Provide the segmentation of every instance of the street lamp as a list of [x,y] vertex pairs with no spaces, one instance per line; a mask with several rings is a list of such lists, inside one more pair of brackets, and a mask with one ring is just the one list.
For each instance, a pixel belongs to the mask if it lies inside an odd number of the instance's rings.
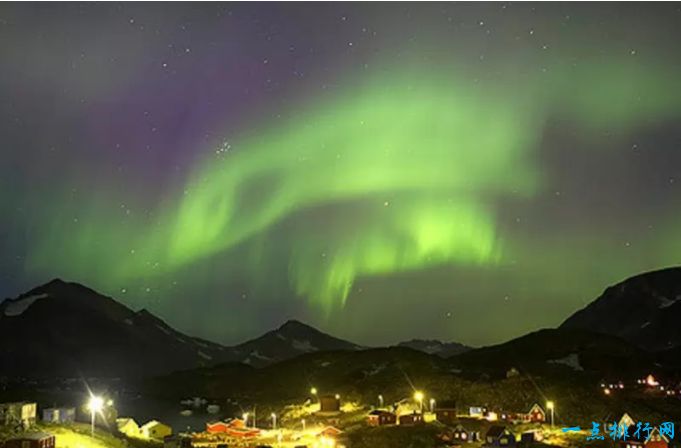
[[102,397],[91,395],[89,400],[87,406],[91,413],[91,435],[94,436],[95,417],[97,413],[102,411],[104,403]]
[[423,404],[424,394],[420,391],[416,391],[414,394],[414,398],[418,403],[419,401],[420,409],[421,413],[423,413]]
[[247,427],[248,425],[248,416],[249,416],[248,412],[244,412],[242,415],[242,417],[244,421],[244,427]]
[[379,406],[381,409],[384,405],[384,399],[381,393],[380,395],[379,393],[378,398],[379,402]]
[[435,403],[435,399],[433,398],[431,398],[429,402],[430,406],[430,412],[432,413],[434,410]]
[[271,414],[272,422],[273,427],[272,425],[273,430],[276,430],[276,422],[277,424],[276,418],[276,414],[274,412]]
[[547,401],[546,405],[548,410],[550,410],[551,416],[551,427],[553,430],[554,424],[554,402],[552,401]]
[[310,390],[310,392],[311,394],[316,396],[318,392],[316,387],[312,387]]
[[306,423],[305,419],[302,419],[301,422],[302,426],[302,430],[305,431],[306,427]]

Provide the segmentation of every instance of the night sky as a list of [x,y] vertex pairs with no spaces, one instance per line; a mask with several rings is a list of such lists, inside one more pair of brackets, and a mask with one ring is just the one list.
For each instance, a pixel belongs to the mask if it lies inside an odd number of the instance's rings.
[[675,4],[406,3],[250,4],[3,4],[0,14],[0,297],[14,296],[54,277],[80,282],[112,296],[135,309],[146,307],[180,330],[225,343],[239,342],[294,317],[360,344],[385,344],[415,337],[453,340],[475,345],[500,342],[538,328],[555,325],[599,295],[606,286],[643,271],[681,263],[681,8]]

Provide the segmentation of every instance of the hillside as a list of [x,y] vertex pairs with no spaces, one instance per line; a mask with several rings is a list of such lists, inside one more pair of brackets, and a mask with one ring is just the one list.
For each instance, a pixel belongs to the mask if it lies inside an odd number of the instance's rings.
[[421,351],[425,353],[432,354],[445,358],[460,354],[470,350],[472,348],[456,342],[444,342],[437,340],[411,339],[411,340],[402,342],[397,345],[400,347],[406,347]]
[[606,289],[600,297],[565,320],[561,328],[572,329],[594,330],[619,337],[648,350],[660,350],[672,348],[681,344],[681,326],[677,325],[681,317],[681,268],[675,267],[634,276]]

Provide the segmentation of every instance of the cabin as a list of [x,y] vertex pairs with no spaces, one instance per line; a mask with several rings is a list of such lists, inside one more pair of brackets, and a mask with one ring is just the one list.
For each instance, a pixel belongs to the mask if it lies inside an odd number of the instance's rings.
[[335,413],[340,412],[341,408],[340,397],[336,395],[324,395],[319,398],[320,408],[320,412],[325,413]]
[[542,441],[544,437],[542,432],[538,430],[530,430],[522,433],[520,438],[520,442],[524,444],[531,444]]
[[6,448],[55,448],[56,444],[54,435],[44,432],[35,432],[33,433],[25,433],[5,441],[4,446]]
[[412,412],[414,413],[400,415],[398,418],[399,425],[406,426],[412,426],[423,423],[423,414]]
[[156,420],[151,420],[140,427],[140,433],[141,437],[146,439],[163,440],[167,436],[172,435],[172,429],[171,427]]
[[627,440],[620,440],[619,443],[620,448],[668,448],[669,444],[669,438],[664,435],[660,434],[659,427],[653,427],[648,436],[644,431],[639,431],[638,438],[635,434],[636,426],[637,425],[633,424],[628,427],[628,436]]
[[76,414],[76,409],[72,407],[54,407],[44,409],[42,415],[42,421],[50,423],[74,423]]
[[125,435],[129,437],[140,437],[140,428],[137,422],[132,418],[116,418],[116,425],[118,432]]
[[4,403],[0,404],[0,424],[12,427],[21,427],[25,429],[35,424],[36,420],[37,406],[36,402],[12,402],[10,403]]
[[335,427],[331,426],[326,426],[322,431],[317,434],[317,437],[323,437],[333,439],[337,438],[343,431]]
[[377,426],[392,425],[396,424],[397,420],[397,416],[393,413],[388,411],[380,410],[373,410],[368,414],[367,419],[367,423],[371,426]]
[[435,419],[439,422],[448,425],[454,424],[457,418],[456,407],[456,403],[453,401],[444,401],[442,402],[437,402],[435,407],[433,411],[435,415]]
[[471,442],[475,442],[479,440],[480,436],[479,432],[475,431],[469,430],[462,425],[458,423],[451,432],[451,437],[453,442],[458,442],[462,443]]
[[494,425],[489,428],[485,435],[484,446],[489,447],[514,447],[516,442],[515,435],[504,426],[500,426]]
[[526,416],[527,421],[535,423],[542,423],[546,421],[546,415],[544,409],[538,404],[535,402],[527,413]]

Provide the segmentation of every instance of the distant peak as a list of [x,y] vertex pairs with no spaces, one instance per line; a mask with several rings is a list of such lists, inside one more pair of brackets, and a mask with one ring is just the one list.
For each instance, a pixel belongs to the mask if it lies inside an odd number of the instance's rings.
[[294,319],[290,319],[280,326],[279,329],[280,330],[300,329],[303,328],[308,329],[312,329],[312,327],[300,321]]

